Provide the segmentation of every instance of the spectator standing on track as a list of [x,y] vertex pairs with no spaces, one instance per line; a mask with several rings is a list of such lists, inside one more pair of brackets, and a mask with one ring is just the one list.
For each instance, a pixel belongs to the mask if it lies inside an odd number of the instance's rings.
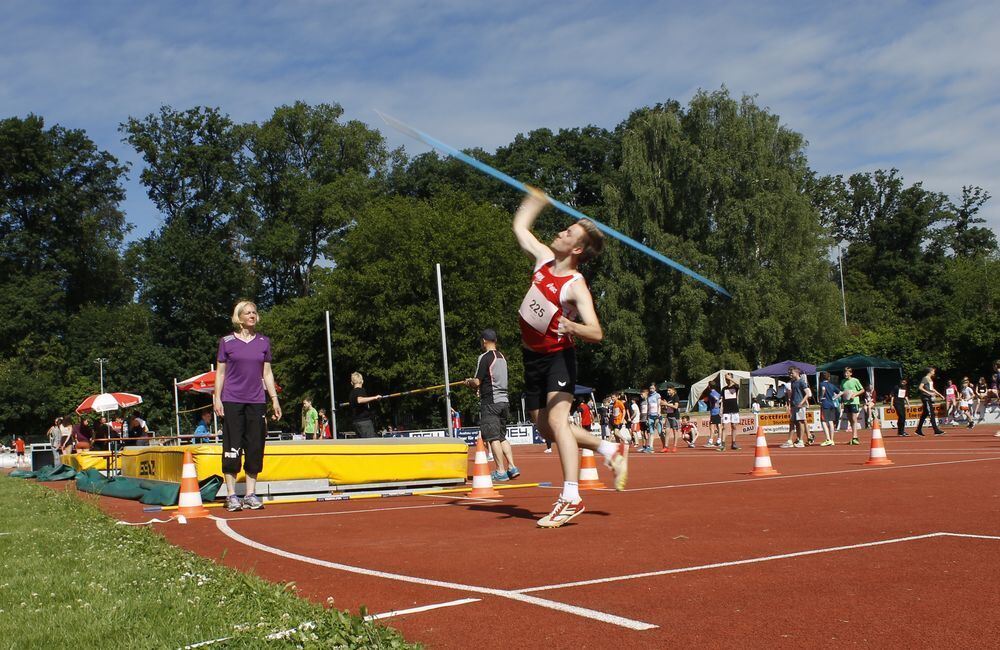
[[841,385],[842,394],[841,399],[842,407],[848,418],[851,435],[851,439],[848,445],[859,445],[860,443],[858,436],[858,414],[860,410],[860,397],[864,391],[862,384],[857,378],[853,377],[853,368],[844,368],[844,379]]
[[915,431],[918,436],[924,436],[922,429],[925,420],[929,418],[934,434],[935,435],[942,435],[946,432],[939,428],[934,410],[933,398],[936,396],[943,399],[943,397],[934,387],[933,380],[937,370],[933,367],[929,367],[921,381],[918,388],[921,400],[922,412]]
[[312,401],[310,397],[305,397],[302,403],[301,430],[305,438],[309,440],[313,440],[317,439],[319,431],[319,416],[317,411],[313,406]]
[[[677,452],[678,439],[680,432],[680,423],[678,419],[680,404],[676,389],[668,386],[666,398],[662,400],[662,411],[666,420],[666,426],[670,429],[671,448],[673,452]],[[665,434],[661,434],[661,438],[664,452],[668,449],[667,440]],[[694,445],[689,444],[689,447]]]
[[465,385],[477,391],[480,399],[480,421],[481,433],[484,443],[491,448],[496,466],[492,476],[494,481],[506,481],[515,479],[521,474],[514,462],[512,448],[506,437],[506,426],[509,415],[508,380],[508,367],[506,357],[499,351],[497,335],[494,329],[485,329],[480,336],[480,345],[483,352],[477,360],[475,376],[465,379]]
[[721,395],[710,383],[702,397],[705,401],[710,415],[709,440],[705,446],[708,448],[716,448],[722,445],[721,402]]
[[979,420],[982,421],[985,419],[986,410],[989,400],[989,387],[986,381],[985,377],[980,377],[975,389],[976,399],[975,406],[975,410],[973,414],[974,418],[978,416]]
[[725,427],[729,426],[731,449],[736,450],[740,449],[736,442],[736,429],[740,421],[740,416],[738,403],[739,393],[739,385],[732,373],[726,373],[722,396],[722,423],[720,427],[720,443],[717,450],[721,452],[725,450]]
[[819,398],[821,410],[821,422],[825,438],[820,446],[832,446],[836,444],[834,438],[837,423],[839,419],[839,414],[837,406],[837,400],[841,390],[831,381],[829,372],[823,370],[820,374]]
[[325,409],[319,409],[318,413],[319,425],[321,433],[321,438],[326,439],[331,439],[332,437],[330,426],[329,418],[327,417]]
[[576,381],[576,354],[574,337],[593,343],[601,342],[603,333],[589,289],[578,269],[579,264],[595,257],[603,249],[603,237],[593,222],[584,218],[560,232],[548,246],[541,243],[530,230],[549,200],[538,190],[530,190],[514,217],[513,230],[520,248],[534,259],[531,283],[519,310],[519,323],[524,347],[525,399],[529,411],[546,439],[553,439],[558,447],[564,482],[562,491],[550,513],[537,522],[540,527],[559,527],[585,511],[579,493],[579,449],[583,447],[598,452],[614,472],[616,490],[624,490],[627,476],[627,457],[610,441],[598,441],[590,433],[567,423]]
[[585,400],[581,400],[577,408],[577,411],[579,415],[579,423],[581,427],[588,431],[592,431],[594,419],[592,410],[589,404]]
[[[793,366],[789,368],[791,383],[788,393],[789,397],[789,415],[792,428],[789,433],[789,439],[782,444],[783,448],[795,447],[802,448],[806,446],[805,439],[808,439],[807,408],[808,400],[811,395],[811,391],[799,368]],[[792,429],[794,429],[794,443],[792,436]]]
[[974,418],[972,412],[972,406],[975,396],[975,392],[968,377],[964,377],[959,395],[959,412],[964,420],[967,424],[967,428],[974,428]]
[[[236,304],[231,317],[234,333],[221,338],[218,345],[216,379],[213,396],[213,401],[216,414],[223,417],[223,450],[222,467],[228,491],[226,506],[227,511],[263,508],[263,503],[255,493],[258,472],[262,470],[267,426],[266,396],[270,396],[274,421],[281,419],[281,409],[271,367],[272,356],[269,338],[255,332],[259,317],[256,306],[253,302],[244,300]],[[245,497],[241,500],[236,494],[236,476],[242,470],[246,473]]]
[[946,414],[945,416],[949,423],[954,423],[957,415],[957,408],[958,388],[952,380],[948,379],[945,390],[946,408]]
[[652,451],[654,436],[659,437],[663,443],[663,448],[667,448],[663,432],[663,421],[661,411],[662,396],[658,393],[655,383],[651,383],[648,390],[647,404],[648,414],[647,426],[648,430],[648,445]]
[[908,379],[903,378],[894,390],[893,407],[897,414],[897,435],[905,437],[910,435],[905,431],[906,417],[906,411],[909,406],[908,393]]
[[623,444],[627,445],[632,440],[626,425],[626,409],[624,400],[619,392],[613,393],[613,419],[612,426],[615,437]]
[[610,397],[606,397],[598,408],[598,412],[600,427],[601,438],[605,440],[609,439],[611,436],[611,401]]
[[639,398],[632,397],[628,402],[628,422],[634,447],[638,450],[643,450],[640,417],[640,412],[638,404]]
[[863,408],[865,419],[865,428],[870,428],[874,417],[874,409],[876,405],[876,394],[874,385],[870,385],[865,390],[863,398],[864,399]]
[[653,453],[652,444],[652,435],[649,429],[648,411],[649,405],[649,391],[643,388],[640,392],[639,406],[640,412],[639,417],[640,431],[644,444],[640,450],[643,453]]
[[369,396],[364,388],[364,376],[358,372],[354,372],[351,376],[352,389],[349,395],[349,402],[352,412],[353,427],[357,438],[371,438],[375,436],[374,417],[370,404],[381,399],[382,395]]

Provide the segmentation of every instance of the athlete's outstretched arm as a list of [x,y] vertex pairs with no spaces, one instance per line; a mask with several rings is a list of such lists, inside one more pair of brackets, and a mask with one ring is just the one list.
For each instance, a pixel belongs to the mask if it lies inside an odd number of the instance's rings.
[[538,262],[554,257],[552,251],[545,245],[540,242],[530,230],[538,216],[548,203],[543,193],[532,188],[530,192],[526,195],[514,217],[513,224],[513,230],[521,248]]
[[568,319],[564,316],[560,317],[559,333],[568,333],[587,342],[594,343],[600,342],[604,336],[589,289],[584,281],[580,280],[570,285],[569,300],[574,303],[582,322],[578,323]]

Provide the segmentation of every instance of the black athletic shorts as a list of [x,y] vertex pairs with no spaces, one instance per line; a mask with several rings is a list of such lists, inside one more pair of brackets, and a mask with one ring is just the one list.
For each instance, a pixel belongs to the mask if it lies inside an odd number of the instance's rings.
[[849,403],[843,403],[842,406],[843,411],[848,414],[858,414],[860,410],[860,405]]
[[575,348],[571,347],[554,353],[543,354],[524,348],[523,353],[525,377],[524,396],[526,408],[530,411],[546,407],[548,392],[563,392],[573,395],[576,382],[577,372]]
[[485,404],[481,405],[481,415],[480,424],[481,432],[484,442],[488,443],[494,441],[498,441],[502,442],[506,440],[506,425],[509,414],[509,407],[508,403],[498,403],[494,404]]
[[240,472],[242,455],[242,469],[248,474],[256,476],[262,469],[266,431],[266,404],[256,404],[223,402],[224,417],[223,426],[223,447],[222,470],[224,474],[236,475]]
[[712,414],[714,415],[710,415],[710,424],[721,424],[721,415],[719,414]]

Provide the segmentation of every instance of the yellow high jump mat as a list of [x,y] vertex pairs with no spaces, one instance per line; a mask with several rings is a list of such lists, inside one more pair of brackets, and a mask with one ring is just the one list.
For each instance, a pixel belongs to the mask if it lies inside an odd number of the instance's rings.
[[110,451],[83,451],[71,454],[63,454],[61,457],[61,462],[79,472],[89,469],[96,469],[104,472],[108,467],[108,462],[112,454]]
[[[333,485],[357,485],[361,484],[442,479],[465,480],[467,475],[468,447],[464,441],[426,438],[410,439],[375,439],[332,441],[278,441],[266,443],[262,470],[256,480],[263,482],[326,479]],[[123,449],[120,459],[122,475],[135,478],[175,482],[180,483],[184,451],[192,452],[199,481],[214,475],[221,476],[222,444],[197,444],[196,445],[135,447]],[[237,477],[238,482],[246,477],[242,471]]]

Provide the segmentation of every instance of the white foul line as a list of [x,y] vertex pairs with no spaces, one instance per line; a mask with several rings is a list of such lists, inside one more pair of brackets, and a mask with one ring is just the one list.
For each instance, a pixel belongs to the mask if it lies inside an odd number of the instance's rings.
[[[853,469],[829,471],[800,474],[791,474],[766,477],[751,477],[739,479],[670,485],[635,488],[625,489],[626,493],[631,492],[707,486],[714,485],[722,485],[749,482],[759,482],[776,480],[801,478],[861,472],[872,473],[883,470],[904,469],[966,463],[996,461],[1000,460],[1000,456],[996,457],[971,459],[902,465],[863,467]],[[613,491],[609,488],[604,488],[597,491]]]
[[897,538],[833,547],[739,560],[655,571],[551,585],[547,585],[516,590],[519,593],[524,593],[591,585],[690,572],[743,565],[843,551],[939,537],[956,537],[982,539],[1000,540],[1000,536],[975,535],[944,532],[936,532],[927,534]]
[[322,560],[294,553],[260,543],[239,534],[230,527],[226,519],[212,517],[216,522],[217,528],[227,537],[252,548],[279,556],[327,568],[358,574],[410,583],[500,597],[536,605],[635,630],[657,629],[656,625],[630,619],[611,614],[523,594],[518,592],[417,577],[380,571]]
[[477,602],[481,600],[477,598],[465,598],[441,603],[411,608],[403,610],[394,610],[378,614],[365,616],[365,620],[371,621],[376,620],[380,620],[397,616],[423,612],[441,608],[455,606]]

